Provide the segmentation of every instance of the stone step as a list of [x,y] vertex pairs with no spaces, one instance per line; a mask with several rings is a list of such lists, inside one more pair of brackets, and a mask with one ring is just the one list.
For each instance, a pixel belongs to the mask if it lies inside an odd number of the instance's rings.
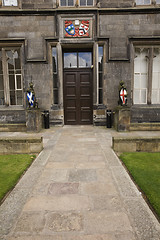
[[130,126],[130,131],[160,131],[160,122],[156,122],[152,123],[131,123]]
[[16,124],[0,124],[0,132],[25,132],[26,130],[26,124],[24,123],[18,123]]

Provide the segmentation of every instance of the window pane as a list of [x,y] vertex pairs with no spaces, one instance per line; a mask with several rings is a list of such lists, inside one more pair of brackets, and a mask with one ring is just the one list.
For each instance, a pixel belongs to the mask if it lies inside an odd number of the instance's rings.
[[91,67],[92,63],[92,53],[90,52],[81,52],[78,54],[79,60],[78,59],[79,63],[79,67]]
[[4,105],[4,91],[0,91],[0,105]]
[[87,5],[89,6],[93,6],[93,0],[87,0]]
[[103,104],[103,46],[98,46],[98,81],[97,79],[98,83],[98,98],[99,104]]
[[67,1],[65,0],[60,0],[60,5],[63,6],[67,6]]
[[160,0],[156,0],[156,3],[159,4],[160,4]]
[[20,50],[18,50],[14,52],[13,56],[15,63],[15,69],[18,70],[16,69],[21,69],[21,63],[20,54]]
[[146,5],[151,4],[151,0],[136,0],[136,4],[139,5]]
[[4,90],[3,77],[3,75],[0,75],[0,90]]
[[159,77],[159,73],[155,73],[157,72],[153,73],[152,84],[152,89],[155,89],[159,87],[159,83],[160,79]]
[[86,6],[86,0],[80,0],[80,6]]
[[56,90],[58,89],[54,90],[53,94],[54,92],[54,104],[58,104],[58,90]]
[[18,6],[18,4],[17,0],[3,0],[3,5],[6,6]]
[[147,53],[143,52],[141,55],[141,59],[140,57],[141,62],[140,63],[140,67],[141,73],[147,73],[148,72],[148,68],[147,59],[146,57]]
[[58,81],[57,66],[57,51],[56,47],[53,47],[52,50],[52,56],[53,62],[52,60],[53,68],[53,104],[58,104]]
[[134,60],[134,72],[136,73],[140,73],[141,72],[140,67],[140,56],[138,53],[137,56]]
[[146,104],[147,102],[147,90],[145,89],[143,90],[141,90],[141,103],[142,103]]
[[17,89],[22,89],[21,82],[21,75],[16,75],[17,87]]
[[74,4],[74,0],[68,0],[68,6],[73,6]]
[[8,62],[8,66],[9,72],[13,72],[14,70],[14,66],[13,53],[12,51],[7,51],[6,54],[7,54]]
[[156,104],[159,103],[159,91],[154,89],[153,91],[152,89],[152,104]]
[[151,0],[144,0],[144,4],[147,4],[145,5],[150,4],[151,4]]
[[147,75],[146,74],[142,74],[141,77],[141,88],[147,88],[147,84],[148,86],[147,81]]
[[99,71],[102,71],[103,69],[103,48],[104,47],[100,46],[98,48],[98,59]]
[[53,88],[58,88],[58,79],[57,74],[53,74]]
[[0,51],[0,73],[1,75],[3,71],[2,64],[2,51]]
[[134,88],[140,89],[140,84],[141,86],[140,81],[140,74],[135,74],[134,79]]
[[160,95],[159,97],[160,83],[160,68],[159,70],[160,62],[160,55],[159,51],[160,52],[158,48],[155,48],[154,51],[153,66],[152,84],[152,104],[156,104],[160,103],[159,99]]
[[23,105],[22,91],[23,90],[18,90],[17,93],[17,105]]
[[56,47],[54,47],[52,48],[52,52],[53,66],[53,72],[57,72],[57,52]]
[[10,90],[14,90],[15,88],[15,79],[14,75],[9,75],[9,84]]
[[64,53],[64,68],[77,68],[77,53]]
[[103,84],[102,79],[102,73],[99,73],[99,88],[102,88]]
[[136,4],[139,5],[143,5],[144,1],[142,0],[136,0]]
[[10,91],[10,105],[16,105],[15,95],[15,91]]
[[103,102],[103,90],[101,89],[99,89],[99,104],[102,104]]
[[3,77],[4,76],[0,75],[0,105],[4,105],[4,88],[3,81]]
[[139,104],[140,102],[140,90],[134,90],[134,104]]

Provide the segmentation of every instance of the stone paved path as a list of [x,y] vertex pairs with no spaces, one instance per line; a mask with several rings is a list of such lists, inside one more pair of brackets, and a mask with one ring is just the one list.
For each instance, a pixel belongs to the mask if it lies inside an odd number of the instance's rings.
[[0,240],[103,240],[160,240],[160,225],[150,210],[137,189],[131,180],[111,148],[111,131],[104,128],[89,126],[66,126],[62,128],[53,128],[43,134],[45,147],[32,166],[24,176],[0,208]]

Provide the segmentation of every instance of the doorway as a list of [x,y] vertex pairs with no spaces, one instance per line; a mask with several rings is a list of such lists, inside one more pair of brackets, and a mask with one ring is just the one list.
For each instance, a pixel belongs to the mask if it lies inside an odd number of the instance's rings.
[[67,125],[85,125],[93,123],[93,91],[92,68],[92,51],[74,51],[70,52],[63,52],[64,68],[64,83],[63,87],[64,91],[64,123]]

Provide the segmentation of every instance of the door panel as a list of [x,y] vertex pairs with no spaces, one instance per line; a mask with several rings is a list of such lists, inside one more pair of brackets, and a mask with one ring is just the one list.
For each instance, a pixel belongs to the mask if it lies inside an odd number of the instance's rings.
[[92,124],[93,118],[93,110],[92,105],[93,107],[92,96],[92,72],[90,69],[86,69],[82,71],[76,70],[64,70],[64,106],[65,120],[65,124]]

